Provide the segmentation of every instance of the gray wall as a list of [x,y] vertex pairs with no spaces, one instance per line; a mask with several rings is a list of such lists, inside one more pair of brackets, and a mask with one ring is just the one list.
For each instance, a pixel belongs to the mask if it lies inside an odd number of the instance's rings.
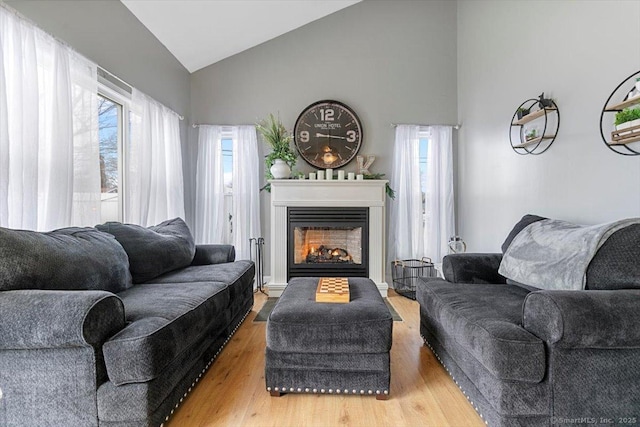
[[[344,102],[355,110],[363,124],[364,143],[359,154],[371,154],[378,157],[370,171],[390,175],[394,131],[390,123],[411,123],[426,124],[455,123],[457,118],[456,65],[456,3],[451,1],[365,1],[355,5],[194,73],[191,84],[192,117],[194,122],[212,124],[252,124],[271,113],[278,113],[287,128],[292,129],[298,115],[308,105],[321,99],[333,99]],[[268,248],[270,241],[269,194],[262,194],[262,225]],[[299,158],[297,168],[304,172],[312,169]],[[198,135],[194,131],[192,146],[194,152]],[[355,171],[355,160],[344,170]]]
[[[513,225],[523,214],[530,213],[588,224],[592,224],[640,216],[640,157],[627,157],[613,153],[603,143],[599,133],[600,113],[610,93],[626,77],[640,69],[640,1],[458,1],[458,98],[459,118],[463,125],[459,135],[457,172],[459,181],[458,190],[459,231],[472,251],[496,251]],[[557,139],[548,151],[539,156],[520,156],[513,152],[508,139],[509,123],[516,108],[526,99],[535,97],[543,91],[556,99],[561,115],[561,123]]]
[[[49,0],[42,1],[30,0],[6,1],[6,3],[31,20],[42,29],[67,43],[80,53],[133,86],[167,106],[186,118],[181,123],[181,134],[186,166],[188,139],[188,130],[190,111],[190,74],[177,60],[133,14],[118,0],[67,1]],[[191,189],[186,187],[187,207],[191,208]],[[190,177],[185,176],[186,186],[190,181]]]

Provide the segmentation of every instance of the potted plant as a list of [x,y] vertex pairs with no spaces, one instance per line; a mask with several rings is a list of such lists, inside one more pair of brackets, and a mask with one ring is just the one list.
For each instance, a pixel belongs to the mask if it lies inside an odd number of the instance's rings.
[[297,157],[296,153],[291,147],[292,138],[278,117],[277,119],[272,113],[267,118],[256,124],[256,129],[271,148],[272,151],[265,157],[266,173],[266,179],[288,179],[291,172],[291,168],[295,165]]
[[536,128],[532,128],[526,132],[525,137],[526,141],[530,141],[536,138],[537,138],[538,134],[537,135],[537,130]]
[[626,108],[617,113],[615,117],[615,122],[616,130],[619,130],[640,125],[640,109],[636,108]]
[[521,107],[517,109],[517,117],[519,121],[521,119],[530,113],[530,109]]

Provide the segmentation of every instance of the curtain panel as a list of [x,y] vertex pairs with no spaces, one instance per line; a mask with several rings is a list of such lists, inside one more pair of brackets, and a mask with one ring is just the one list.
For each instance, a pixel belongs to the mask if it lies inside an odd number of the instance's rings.
[[452,133],[452,126],[429,126],[427,130],[429,137],[425,183],[425,223],[423,233],[425,252],[434,262],[442,262],[442,258],[448,253],[448,239],[455,235],[454,199],[453,178]]
[[[390,203],[390,229],[388,245],[388,256],[390,261],[398,259],[417,259],[428,257],[438,264],[448,252],[448,239],[455,234],[452,146],[452,128],[448,126],[436,126],[422,127],[415,125],[398,125],[396,128],[392,172],[390,183],[396,192],[396,199]],[[425,174],[420,175],[420,137],[428,138]]]
[[183,177],[179,117],[175,112],[133,88],[131,104],[131,131],[130,140],[126,148],[126,153],[125,220],[131,223],[147,226],[155,225],[165,220],[177,217],[185,218]]
[[238,259],[250,259],[250,249],[249,239],[261,237],[260,214],[260,199],[259,195],[260,181],[260,160],[255,126],[239,126],[234,128],[233,149],[233,206],[232,213],[234,220],[233,242]]
[[390,260],[420,258],[424,253],[424,244],[422,232],[423,211],[419,161],[419,126],[407,125],[398,125],[396,129],[391,178],[391,185],[396,194],[395,200],[390,203],[390,214],[388,254]]
[[224,184],[224,174],[221,141],[221,126],[199,125],[196,179],[195,239],[198,244],[212,243],[223,243],[225,239],[226,222],[224,200],[225,195]]
[[0,5],[0,226],[36,230],[49,230],[72,225],[93,227],[100,219],[100,192],[97,95],[97,66],[19,16],[4,5]]
[[[235,126],[224,128],[225,135],[229,134],[232,140],[232,198],[230,211],[233,223],[233,230],[230,243],[234,245],[237,259],[250,259],[250,238],[261,237],[260,214],[260,157],[255,126]],[[196,242],[201,243],[220,243],[225,241],[227,223],[225,206],[224,173],[221,142],[223,131],[221,126],[199,125],[196,195]]]

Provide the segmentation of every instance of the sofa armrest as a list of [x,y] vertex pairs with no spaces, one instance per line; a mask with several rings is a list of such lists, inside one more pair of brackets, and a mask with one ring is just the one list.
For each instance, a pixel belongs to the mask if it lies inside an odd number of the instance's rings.
[[460,253],[445,256],[443,260],[443,273],[446,280],[455,283],[481,283],[502,284],[506,283],[506,279],[497,272],[502,258],[502,253]]
[[0,350],[17,349],[27,349],[99,346],[110,337],[125,326],[124,306],[121,300],[112,293],[104,291],[59,291],[37,290],[0,291],[0,311],[2,318],[0,325]]
[[196,245],[196,250],[194,258],[191,264],[192,266],[200,265],[204,265],[226,263],[235,261],[235,249],[233,245],[211,244],[207,244],[205,245]]
[[549,344],[562,348],[640,348],[640,309],[640,290],[582,291],[562,291],[543,290],[530,293],[526,296],[523,306],[523,326],[528,330]]

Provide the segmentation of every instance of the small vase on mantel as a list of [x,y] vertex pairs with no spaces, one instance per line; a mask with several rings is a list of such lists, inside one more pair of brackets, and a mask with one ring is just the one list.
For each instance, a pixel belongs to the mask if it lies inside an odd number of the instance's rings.
[[290,167],[284,160],[280,159],[275,159],[274,164],[270,168],[271,173],[275,179],[285,179],[289,178],[291,171]]

